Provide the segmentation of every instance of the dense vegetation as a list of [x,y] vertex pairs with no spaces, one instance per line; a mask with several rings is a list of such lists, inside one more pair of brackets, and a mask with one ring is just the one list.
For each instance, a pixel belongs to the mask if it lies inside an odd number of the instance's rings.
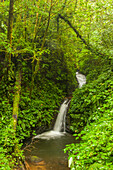
[[73,96],[70,110],[70,114],[72,119],[72,123],[71,127],[75,132],[74,136],[76,140],[81,139],[80,143],[78,144],[72,144],[67,146],[65,150],[65,153],[67,150],[69,154],[69,158],[73,158],[72,166],[71,164],[72,169],[83,170],[90,169],[88,170],[95,169],[112,170],[113,168],[112,161],[113,163],[113,142],[112,144],[113,138],[113,84],[113,72],[110,70],[106,70],[106,72],[105,72],[100,75],[99,75],[98,79],[88,84],[84,87],[82,89],[78,89],[74,92]]
[[[22,166],[24,159],[24,155],[21,148],[25,139],[34,135],[42,130],[48,129],[52,127],[52,123],[60,105],[64,98],[72,96],[71,106],[69,111],[70,115],[71,123],[70,129],[75,133],[76,139],[81,138],[80,144],[72,144],[66,147],[65,151],[68,151],[69,157],[73,157],[71,168],[79,170],[84,169],[113,169],[112,163],[113,151],[113,147],[112,143],[113,137],[112,131],[113,99],[113,28],[113,20],[112,16],[113,12],[111,0],[88,0],[73,0],[25,0],[19,1],[9,0],[1,0],[0,7],[0,93],[0,169],[12,169],[17,166]],[[76,89],[77,85],[75,75],[77,68],[87,77],[87,85],[80,89]]]

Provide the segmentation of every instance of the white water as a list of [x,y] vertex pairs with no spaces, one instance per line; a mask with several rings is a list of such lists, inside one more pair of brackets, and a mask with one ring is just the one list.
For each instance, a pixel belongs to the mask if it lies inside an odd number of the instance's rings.
[[[58,137],[63,136],[65,133],[65,125],[66,127],[65,122],[65,121],[67,110],[70,102],[71,101],[67,99],[67,100],[64,101],[60,108],[59,113],[56,120],[53,130],[46,132],[45,132],[34,137],[34,138],[47,139],[47,140]],[[86,84],[86,79],[85,75],[81,74],[78,72],[76,72],[76,77],[78,81],[79,85],[79,89],[80,88],[85,84]],[[62,130],[63,128],[63,132],[61,132]]]
[[[59,137],[64,135],[65,134],[65,119],[69,103],[70,103],[70,99],[68,102],[68,98],[67,100],[65,100],[61,106],[56,120],[53,130],[46,132],[45,132],[34,137],[35,138],[45,139],[50,140],[48,139]],[[64,132],[61,132],[61,131],[63,127],[63,130]]]
[[80,88],[85,84],[86,84],[86,79],[85,75],[81,74],[78,72],[76,72],[76,77],[78,81],[79,85],[79,89]]
[[61,106],[59,112],[59,113],[56,120],[53,130],[59,132],[61,131],[62,127],[62,125],[64,125],[63,129],[64,127],[64,133],[65,131],[65,117],[67,112],[68,106],[70,102],[71,101],[65,100]]

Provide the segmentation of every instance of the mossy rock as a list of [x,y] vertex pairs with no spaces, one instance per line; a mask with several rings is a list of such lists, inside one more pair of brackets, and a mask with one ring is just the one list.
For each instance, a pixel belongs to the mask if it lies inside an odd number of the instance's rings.
[[37,163],[43,160],[41,159],[43,158],[40,158],[36,156],[30,156],[30,161],[33,163]]

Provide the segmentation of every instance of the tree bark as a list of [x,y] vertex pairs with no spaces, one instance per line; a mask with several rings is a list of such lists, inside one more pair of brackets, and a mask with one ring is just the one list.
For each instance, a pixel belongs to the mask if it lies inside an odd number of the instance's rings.
[[[13,18],[14,6],[13,8],[14,4],[14,0],[10,0],[9,9],[9,13],[8,24],[7,37],[8,43],[9,41],[10,48],[11,50],[12,41],[12,37],[13,23]],[[7,65],[7,72],[8,76],[7,74],[7,79],[10,79],[11,67],[11,52],[7,52],[9,53],[6,53],[5,58]]]
[[10,0],[9,11],[9,15],[8,24],[8,28],[7,39],[8,39],[10,44],[12,44],[12,37],[13,23],[13,16],[14,6],[13,8],[14,4],[14,0]]
[[15,89],[14,87],[15,90],[13,104],[13,122],[14,130],[16,131],[17,122],[18,116],[19,103],[20,99],[21,85],[21,72],[19,69],[16,74],[16,76]]
[[9,88],[10,90],[9,85],[12,75],[10,74],[12,74],[11,63],[11,53],[12,39],[13,22],[13,18],[14,6],[13,8],[14,4],[14,0],[10,0],[9,3],[9,14],[8,21],[7,36],[7,40],[9,44],[10,50],[7,52],[6,50],[5,57],[5,67],[6,67],[5,71],[4,75],[5,73],[5,79],[7,86],[6,95],[8,98],[9,100],[9,93],[10,95]]

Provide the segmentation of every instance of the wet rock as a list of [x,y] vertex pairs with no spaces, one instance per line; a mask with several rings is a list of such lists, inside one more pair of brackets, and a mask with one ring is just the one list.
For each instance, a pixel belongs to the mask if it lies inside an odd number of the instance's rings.
[[37,163],[41,161],[42,161],[42,159],[36,156],[31,156],[31,162]]
[[38,163],[42,161],[42,158],[40,158],[36,156],[28,156],[30,157],[26,157],[26,160],[32,163]]

